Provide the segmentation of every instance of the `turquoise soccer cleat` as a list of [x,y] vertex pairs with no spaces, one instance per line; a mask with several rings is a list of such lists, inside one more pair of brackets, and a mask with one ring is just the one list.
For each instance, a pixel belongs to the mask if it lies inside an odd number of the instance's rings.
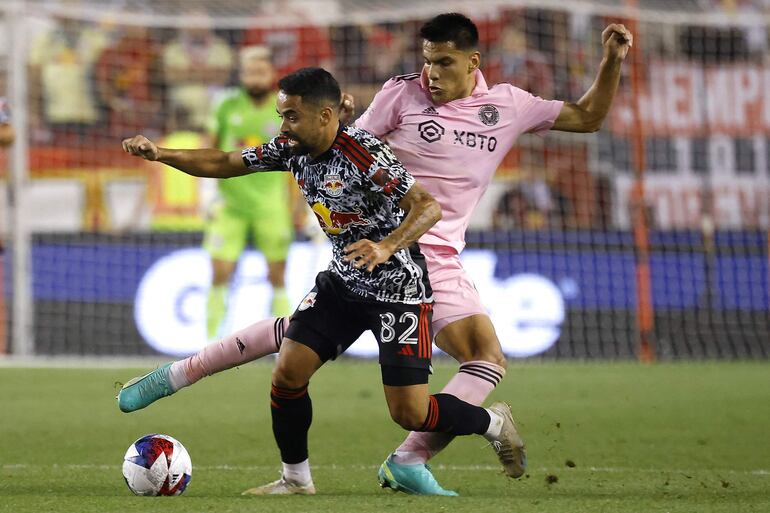
[[430,467],[426,464],[400,464],[393,462],[392,455],[390,455],[381,466],[378,473],[378,480],[382,488],[389,488],[409,494],[420,495],[459,496],[456,492],[442,488],[435,479],[430,470]]
[[171,362],[158,368],[143,376],[132,379],[123,386],[117,395],[118,405],[121,411],[128,413],[144,408],[161,398],[171,395],[174,393],[169,384],[168,377]]

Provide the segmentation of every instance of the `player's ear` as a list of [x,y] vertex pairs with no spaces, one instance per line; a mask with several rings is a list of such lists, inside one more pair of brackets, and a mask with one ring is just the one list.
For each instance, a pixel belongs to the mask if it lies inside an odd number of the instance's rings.
[[320,118],[322,126],[326,126],[333,120],[335,111],[331,106],[327,105],[321,109]]
[[471,73],[480,67],[480,59],[481,59],[479,51],[474,51],[469,55],[468,66],[468,72]]

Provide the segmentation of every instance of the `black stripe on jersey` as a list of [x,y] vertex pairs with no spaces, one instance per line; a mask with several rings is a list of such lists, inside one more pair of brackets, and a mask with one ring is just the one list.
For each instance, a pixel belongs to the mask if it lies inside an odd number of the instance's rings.
[[398,75],[392,78],[397,81],[406,80],[413,80],[419,78],[421,74],[419,73],[412,73],[408,74]]

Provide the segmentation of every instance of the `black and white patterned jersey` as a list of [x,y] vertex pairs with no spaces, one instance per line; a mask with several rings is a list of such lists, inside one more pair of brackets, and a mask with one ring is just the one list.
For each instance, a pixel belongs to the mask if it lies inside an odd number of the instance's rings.
[[8,124],[10,121],[10,111],[9,106],[7,101],[5,97],[0,97],[0,124]]
[[417,245],[398,251],[386,262],[377,266],[371,273],[363,269],[357,269],[343,259],[345,246],[364,238],[378,243],[400,225],[406,213],[397,205],[415,182],[387,145],[364,130],[349,127],[340,128],[331,149],[315,159],[307,155],[297,156],[291,154],[285,138],[280,136],[263,145],[244,149],[242,155],[245,165],[252,170],[264,171],[287,169],[293,174],[307,201],[333,246],[333,257],[328,269],[343,281],[348,289],[359,296],[380,301],[413,304],[430,301],[432,295],[423,258]]

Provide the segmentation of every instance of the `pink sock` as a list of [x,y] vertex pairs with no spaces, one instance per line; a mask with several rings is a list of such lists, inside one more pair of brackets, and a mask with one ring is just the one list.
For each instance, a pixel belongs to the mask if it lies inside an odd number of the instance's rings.
[[281,317],[262,320],[205,347],[197,353],[185,359],[174,362],[169,371],[169,380],[172,388],[176,390],[192,384],[207,376],[253,361],[267,355],[277,353],[289,322],[288,317]]
[[[495,364],[484,361],[471,361],[460,365],[459,371],[447,384],[441,392],[453,395],[460,399],[477,406],[481,405],[505,375],[505,369]],[[394,462],[404,464],[424,464],[448,445],[454,437],[445,433],[429,432],[411,432],[405,440],[396,450],[394,456]]]

